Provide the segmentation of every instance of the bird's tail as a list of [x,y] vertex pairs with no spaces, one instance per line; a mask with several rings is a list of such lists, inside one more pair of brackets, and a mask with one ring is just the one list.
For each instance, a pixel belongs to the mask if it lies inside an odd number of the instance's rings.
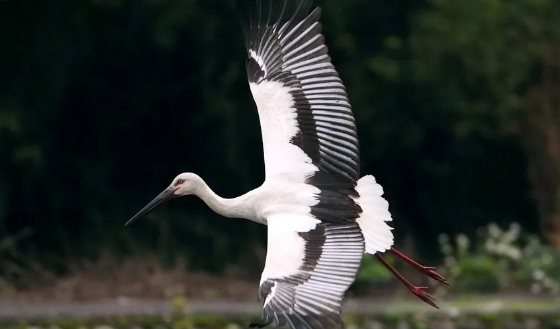
[[387,251],[392,247],[394,239],[392,229],[387,222],[392,220],[388,207],[388,202],[382,197],[383,193],[383,189],[376,181],[372,175],[366,175],[357,181],[356,191],[361,195],[353,200],[362,207],[362,212],[357,220],[365,240],[365,252],[372,254]]

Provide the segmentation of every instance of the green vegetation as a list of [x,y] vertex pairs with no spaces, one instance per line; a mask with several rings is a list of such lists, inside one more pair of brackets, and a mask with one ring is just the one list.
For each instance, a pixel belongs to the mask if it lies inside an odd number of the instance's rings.
[[[513,326],[517,328],[550,328],[559,323],[560,315],[557,307],[553,313],[539,308],[540,312],[535,312],[530,307],[528,311],[520,311],[514,308],[510,309],[506,308],[502,311],[461,313],[460,308],[446,313],[426,313],[421,311],[407,312],[394,311],[383,314],[361,314],[351,313],[345,314],[344,319],[347,327],[362,328],[370,328],[374,326],[383,326],[387,328],[399,328],[405,325],[414,328],[423,328],[442,325],[465,326],[471,326],[483,329],[490,329],[507,328]],[[246,328],[247,324],[258,318],[257,313],[253,317],[241,316],[192,315],[177,315],[165,317],[151,316],[129,316],[79,319],[61,318],[46,320],[34,320],[16,321],[8,320],[0,321],[0,328],[52,328],[69,329],[92,328],[130,328],[161,329],[165,328],[174,329],[207,328],[233,329]]]
[[[533,295],[546,298],[557,296],[560,291],[560,250],[544,244],[539,237],[522,230],[518,224],[513,223],[505,231],[493,222],[485,227],[481,227],[471,239],[466,234],[460,234],[452,239],[447,234],[441,234],[439,238],[440,252],[444,255],[443,264],[438,266],[438,270],[449,282],[451,286],[442,286],[436,283],[432,282],[437,295],[441,297],[447,295],[459,296],[476,295],[475,300],[483,295]],[[383,284],[396,280],[381,264],[367,255],[364,259],[352,291],[362,290],[368,286]],[[392,264],[395,259],[389,258]]]
[[529,293],[556,296],[560,290],[560,254],[559,250],[543,245],[540,239],[532,235],[522,235],[518,224],[512,224],[508,230],[502,231],[496,224],[490,224],[487,228],[481,230],[475,240],[477,244],[473,247],[469,246],[470,241],[464,234],[456,237],[455,248],[450,243],[449,239],[445,234],[440,237],[441,250],[445,256],[445,272],[452,286],[445,291],[475,294],[488,293]]

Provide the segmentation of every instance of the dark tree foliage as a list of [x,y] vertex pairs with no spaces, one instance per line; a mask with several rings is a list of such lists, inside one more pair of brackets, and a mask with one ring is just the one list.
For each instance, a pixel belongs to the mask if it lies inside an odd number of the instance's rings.
[[[242,24],[242,1],[162,0],[0,0],[0,239],[30,228],[33,234],[17,246],[21,252],[61,271],[72,260],[97,257],[104,249],[121,254],[155,252],[171,261],[179,252],[187,257],[192,267],[219,271],[229,263],[256,260],[255,249],[265,244],[266,228],[247,221],[222,218],[210,212],[198,198],[184,198],[162,207],[152,215],[125,229],[124,222],[182,171],[198,172],[220,196],[234,197],[260,185],[264,177],[261,140],[257,113],[246,80]],[[526,156],[516,136],[485,132],[499,130],[497,119],[483,111],[474,115],[458,108],[462,96],[445,89],[445,75],[437,83],[414,79],[416,53],[405,45],[413,28],[410,18],[431,7],[419,0],[326,0],[315,2],[323,7],[323,28],[334,63],[346,85],[358,123],[362,160],[362,174],[373,174],[383,186],[393,215],[398,244],[411,235],[424,257],[437,257],[437,234],[474,231],[490,221],[501,223],[518,221],[531,230],[537,230],[537,216],[529,188]],[[461,68],[450,58],[441,64],[455,71]],[[484,129],[463,129],[470,124]]]

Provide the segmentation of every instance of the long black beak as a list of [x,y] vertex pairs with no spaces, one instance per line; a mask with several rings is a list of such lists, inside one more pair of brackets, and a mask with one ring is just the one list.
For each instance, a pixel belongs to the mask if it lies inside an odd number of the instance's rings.
[[149,213],[159,205],[175,197],[174,193],[173,195],[174,190],[172,187],[168,187],[158,195],[143,208],[135,215],[129,220],[125,224],[125,226],[129,226],[131,224],[136,220],[141,217]]

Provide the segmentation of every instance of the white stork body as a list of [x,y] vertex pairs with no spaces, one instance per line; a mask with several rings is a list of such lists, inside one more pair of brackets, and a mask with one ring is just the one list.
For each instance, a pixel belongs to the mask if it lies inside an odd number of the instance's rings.
[[[319,206],[321,192],[319,188],[306,183],[297,183],[293,175],[274,174],[272,178],[267,178],[261,186],[239,197],[231,199],[220,198],[207,186],[199,176],[191,173],[179,174],[171,186],[180,186],[174,190],[177,195],[194,194],[198,196],[214,211],[226,217],[245,218],[268,226],[268,239],[266,263],[261,277],[259,295],[264,300],[265,316],[265,323],[274,318],[278,319],[280,325],[292,323],[294,328],[299,328],[297,320],[309,322],[327,320],[339,324],[340,306],[345,292],[354,280],[364,252],[374,254],[379,251],[385,251],[392,247],[393,239],[391,229],[385,222],[391,219],[387,202],[381,197],[383,188],[370,176],[366,176],[359,180],[356,189],[360,196],[352,198],[353,202],[361,206],[363,210],[355,220],[344,223],[329,223],[311,215],[313,207]],[[313,328],[324,328],[311,324]],[[313,315],[322,315],[316,319]]]
[[374,254],[412,291],[425,301],[435,306],[431,296],[409,283],[384,260],[379,253],[390,250],[437,280],[444,281],[433,269],[419,265],[394,249],[392,229],[386,223],[391,220],[387,201],[382,197],[383,191],[372,176],[359,177],[359,155],[358,140],[354,118],[343,84],[330,60],[321,30],[319,7],[309,13],[312,0],[257,0],[257,9],[246,27],[247,67],[250,89],[257,106],[262,134],[265,163],[265,181],[261,186],[237,198],[223,199],[213,193],[200,177],[191,173],[180,174],[173,180],[172,184],[129,221],[129,223],[151,210],[161,202],[173,197],[191,194],[197,195],[213,210],[227,217],[244,218],[268,225],[268,241],[266,262],[260,282],[259,297],[264,302],[263,319],[262,327],[274,321],[279,325],[290,324],[294,329],[343,328],[340,312],[344,294],[355,278],[364,252]]

